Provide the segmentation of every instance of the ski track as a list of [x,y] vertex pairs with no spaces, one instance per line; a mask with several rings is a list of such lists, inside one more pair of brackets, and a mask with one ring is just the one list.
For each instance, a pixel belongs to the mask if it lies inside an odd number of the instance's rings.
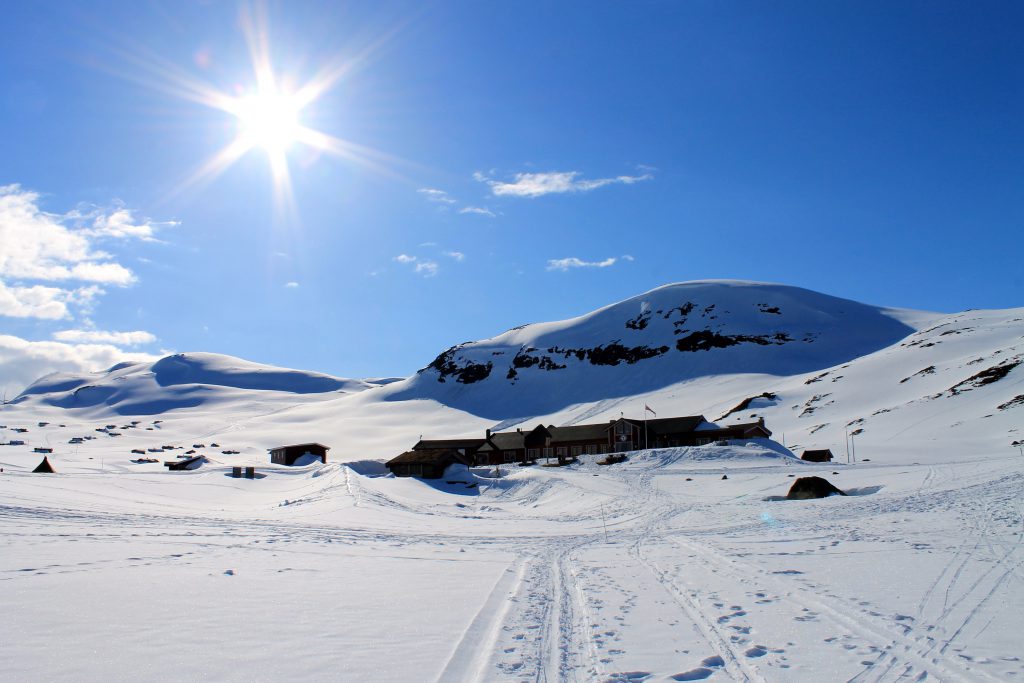
[[[1017,472],[963,473],[944,466],[927,466],[918,485],[899,495],[854,497],[830,508],[827,521],[808,514],[792,531],[790,539],[819,544],[819,550],[846,540],[877,540],[878,528],[861,529],[860,521],[869,516],[944,513],[960,518],[959,545],[950,548],[908,615],[886,615],[853,596],[838,594],[836,584],[821,585],[803,577],[778,576],[754,554],[737,555],[724,549],[731,542],[748,542],[764,525],[745,516],[715,518],[715,512],[779,488],[778,475],[713,503],[688,500],[658,488],[658,480],[678,486],[683,469],[661,474],[654,464],[646,468],[605,468],[602,475],[616,479],[625,491],[604,504],[613,509],[610,541],[602,531],[580,533],[579,524],[562,533],[499,534],[482,532],[453,533],[443,525],[410,531],[403,522],[409,515],[430,519],[453,513],[388,495],[365,485],[345,467],[329,472],[323,485],[288,502],[298,506],[340,498],[361,509],[370,507],[402,515],[373,528],[300,521],[108,511],[100,501],[71,508],[2,504],[0,514],[9,538],[24,538],[36,542],[59,542],[84,527],[100,538],[121,539],[129,528],[135,535],[188,542],[195,551],[3,569],[0,581],[25,581],[35,573],[86,572],[100,565],[111,567],[193,562],[195,554],[214,547],[243,548],[236,538],[257,539],[258,547],[244,546],[246,552],[269,551],[289,544],[338,542],[385,548],[446,545],[486,547],[508,552],[516,558],[500,575],[452,647],[436,678],[440,682],[508,680],[552,683],[593,681],[694,680],[711,676],[742,681],[786,680],[774,666],[800,665],[800,649],[828,646],[804,641],[789,652],[757,644],[749,636],[751,619],[772,610],[830,625],[834,644],[855,647],[865,661],[851,667],[851,680],[859,683],[910,680],[975,681],[1000,680],[957,647],[958,640],[970,632],[976,639],[991,624],[977,622],[988,604],[1004,595],[1013,581],[1020,581],[1024,559],[1019,492],[1024,476]],[[629,576],[650,576],[642,582],[667,599],[645,596],[670,611],[703,642],[708,656],[700,667],[683,657],[676,671],[626,671],[617,665],[620,655],[595,638],[601,617],[590,611],[598,589],[627,606],[638,599],[630,586],[582,567],[581,553],[599,550]],[[541,502],[557,482],[548,479],[516,500],[529,509]],[[695,586],[685,569],[700,566],[722,580]],[[737,589],[763,598],[745,619]],[[557,519],[594,522],[596,504]],[[729,469],[730,477],[753,476],[765,470],[740,466]],[[490,505],[507,504],[508,489],[487,500]],[[722,604],[734,603],[732,614],[722,614]],[[473,512],[479,513],[481,497],[472,499]],[[1002,529],[1016,529],[1010,541]],[[716,518],[715,527],[700,521]]]

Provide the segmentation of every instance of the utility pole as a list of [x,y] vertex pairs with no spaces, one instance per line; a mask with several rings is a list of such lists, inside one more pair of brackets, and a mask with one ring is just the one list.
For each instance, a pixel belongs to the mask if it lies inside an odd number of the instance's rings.
[[850,449],[849,444],[850,436],[849,438],[848,428],[844,428],[845,438],[846,452],[847,460],[847,464],[850,464]]

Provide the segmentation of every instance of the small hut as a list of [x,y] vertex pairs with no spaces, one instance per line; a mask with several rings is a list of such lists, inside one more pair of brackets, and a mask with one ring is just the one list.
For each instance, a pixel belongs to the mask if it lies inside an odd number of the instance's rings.
[[817,449],[815,450],[805,450],[801,456],[801,460],[812,462],[831,462],[833,459],[833,455],[829,449]]
[[426,479],[438,479],[444,476],[445,469],[452,464],[460,463],[468,466],[472,464],[468,457],[453,449],[422,449],[408,451],[387,462],[386,467],[397,477],[418,477]]
[[49,461],[47,456],[44,456],[43,460],[39,464],[32,472],[35,473],[56,473]]
[[310,455],[318,458],[325,464],[329,447],[318,443],[306,443],[301,444],[282,446],[270,449],[271,463],[289,466],[294,465],[303,455]]
[[208,460],[202,455],[197,455],[189,458],[172,461],[165,461],[164,464],[168,469],[170,471],[189,470],[196,469]]

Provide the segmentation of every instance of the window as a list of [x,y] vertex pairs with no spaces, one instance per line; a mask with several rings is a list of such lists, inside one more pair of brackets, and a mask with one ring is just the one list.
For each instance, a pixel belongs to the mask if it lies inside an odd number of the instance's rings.
[[544,457],[548,458],[553,456],[553,449],[550,447],[547,447],[543,448],[543,457]]
[[535,448],[530,448],[526,451],[529,460],[536,460],[539,456],[539,449]]
[[567,447],[561,446],[563,447],[556,447],[555,452],[558,457],[564,457],[568,454]]
[[571,454],[573,457],[577,457],[582,454],[584,448],[580,445],[575,445],[571,447]]
[[586,453],[589,455],[596,455],[598,452],[598,444],[591,444],[586,446]]
[[516,450],[504,450],[504,461],[507,463],[515,462],[517,458],[516,457]]

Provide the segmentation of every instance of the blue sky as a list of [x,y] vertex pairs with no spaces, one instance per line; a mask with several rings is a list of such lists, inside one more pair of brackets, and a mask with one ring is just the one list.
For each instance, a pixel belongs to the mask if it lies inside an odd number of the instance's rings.
[[[112,359],[200,349],[347,376],[408,375],[453,343],[490,336],[517,324],[569,317],[669,282],[717,277],[777,281],[877,304],[945,311],[1024,305],[1020,244],[1024,167],[1024,9],[1019,3],[469,2],[406,3],[50,2],[6,7],[0,42],[0,251],[0,385],[15,388],[43,371],[101,366]],[[274,74],[297,87],[334,65],[336,81],[300,112],[301,125],[352,144],[344,155],[297,143],[286,151],[293,209],[281,204],[267,151],[257,145],[213,177],[189,185],[196,169],[239,136],[239,117],[184,96],[183,81],[237,98],[256,87],[242,16],[262,17]]]

